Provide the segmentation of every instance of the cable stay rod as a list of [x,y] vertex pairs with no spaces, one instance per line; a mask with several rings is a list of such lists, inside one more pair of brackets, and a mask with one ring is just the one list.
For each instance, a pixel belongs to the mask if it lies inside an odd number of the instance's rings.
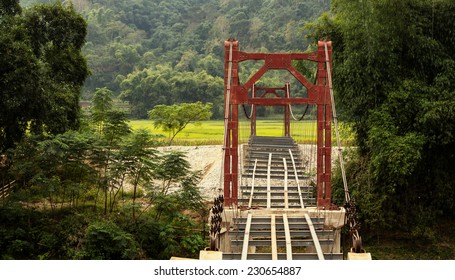
[[228,127],[228,121],[230,109],[230,104],[231,86],[232,72],[232,68],[233,60],[232,62],[233,56],[232,51],[233,47],[233,43],[231,40],[230,42],[229,58],[228,75],[228,80],[226,90],[226,102],[225,107],[224,122],[225,128],[224,126],[225,131],[224,146],[225,149],[227,149],[227,136],[226,138]]
[[[307,104],[306,108],[301,117],[300,118],[296,118],[293,112],[291,104],[288,104],[288,109],[289,107],[290,114],[295,121],[302,121],[306,114],[308,110],[309,106],[309,104]],[[285,87],[286,89],[285,97],[290,98],[290,86],[289,82],[287,82]]]

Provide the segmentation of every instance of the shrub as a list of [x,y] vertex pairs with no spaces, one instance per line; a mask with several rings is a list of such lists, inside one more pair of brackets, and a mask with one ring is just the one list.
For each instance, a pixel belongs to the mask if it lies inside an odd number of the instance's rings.
[[111,221],[96,221],[89,225],[87,229],[83,243],[82,258],[87,259],[121,260],[136,259],[138,256],[140,251],[134,238],[131,234],[127,233]]

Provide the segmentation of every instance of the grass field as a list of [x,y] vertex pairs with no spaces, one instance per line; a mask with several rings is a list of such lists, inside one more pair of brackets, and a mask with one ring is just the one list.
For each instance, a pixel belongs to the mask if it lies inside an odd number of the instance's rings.
[[[188,124],[186,128],[175,136],[173,144],[176,145],[204,145],[223,144],[224,125],[223,121],[206,121],[201,123],[201,125]],[[169,134],[161,129],[155,128],[152,120],[133,120],[129,123],[133,130],[142,129],[146,129],[150,131],[154,134],[158,134],[163,136],[163,141],[167,141]]]
[[[223,144],[224,130],[224,121],[222,120],[203,121],[200,125],[188,124],[188,126],[175,137],[173,145],[219,145]],[[294,139],[299,143],[314,143],[316,139],[316,125],[315,121],[303,121],[305,122],[291,123],[291,133]],[[257,120],[257,135],[264,136],[283,136],[284,134],[283,122],[280,120]],[[155,134],[163,136],[163,142],[168,140],[169,134],[163,130],[154,128],[153,121],[149,120],[131,120],[129,123],[133,130],[142,129],[146,129]],[[246,142],[250,134],[250,126],[249,122],[240,122],[239,127],[239,138],[241,142]],[[343,137],[345,142],[352,137]]]

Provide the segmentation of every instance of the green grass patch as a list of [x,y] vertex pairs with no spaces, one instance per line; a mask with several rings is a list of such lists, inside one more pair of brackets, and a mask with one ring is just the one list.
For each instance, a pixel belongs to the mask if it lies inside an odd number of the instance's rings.
[[[212,120],[201,122],[200,126],[191,123],[174,138],[173,145],[222,145],[224,141],[224,120]],[[310,143],[316,143],[316,121],[304,121],[291,124],[291,133],[294,139],[299,143],[307,144]],[[284,136],[284,126],[282,120],[257,120],[257,135],[262,136]],[[153,121],[149,120],[131,120],[129,123],[133,130],[142,129],[146,129],[157,135],[163,135],[162,141],[165,145],[170,134],[160,129],[154,127]],[[239,122],[239,136],[240,142],[246,142],[250,134],[250,122]],[[353,140],[352,133],[348,132],[340,135],[344,144]],[[333,144],[336,145],[335,130],[332,129],[333,138]],[[347,130],[343,126],[343,131]]]

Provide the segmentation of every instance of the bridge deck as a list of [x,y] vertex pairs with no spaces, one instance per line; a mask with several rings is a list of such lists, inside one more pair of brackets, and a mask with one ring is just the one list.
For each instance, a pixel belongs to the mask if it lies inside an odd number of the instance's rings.
[[240,209],[248,209],[246,216],[233,218],[231,222],[232,228],[227,234],[230,249],[223,252],[223,259],[231,260],[238,259],[277,260],[343,259],[343,255],[339,249],[339,232],[335,229],[327,227],[326,217],[309,217],[308,212],[309,207],[314,209],[316,203],[314,186],[309,175],[304,172],[304,160],[298,146],[291,137],[266,137],[254,136],[250,139],[243,158],[242,183],[239,190],[239,202]]

